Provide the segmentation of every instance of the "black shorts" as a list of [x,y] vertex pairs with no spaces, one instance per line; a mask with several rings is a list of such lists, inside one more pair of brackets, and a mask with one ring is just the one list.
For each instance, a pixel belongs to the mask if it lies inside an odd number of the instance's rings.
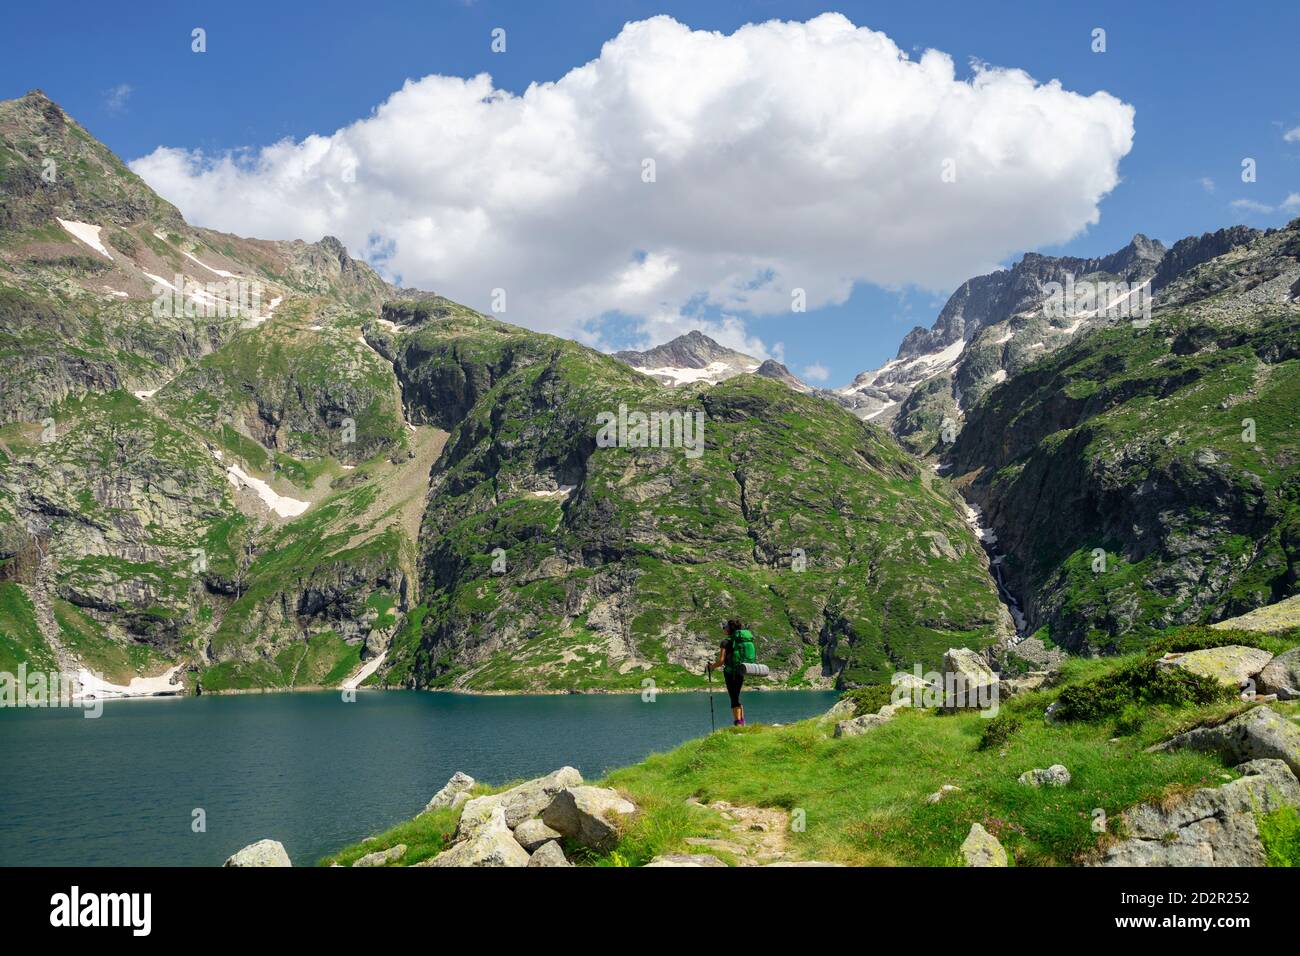
[[724,675],[726,687],[730,697],[730,705],[733,709],[741,707],[740,698],[741,688],[743,684],[745,675],[743,672],[725,672]]

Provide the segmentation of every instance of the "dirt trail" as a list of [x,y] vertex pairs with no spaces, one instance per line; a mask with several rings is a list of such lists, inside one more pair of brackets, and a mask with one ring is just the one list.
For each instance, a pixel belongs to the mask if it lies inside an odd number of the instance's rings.
[[788,839],[790,824],[789,814],[782,809],[736,806],[724,801],[717,801],[706,805],[693,798],[688,803],[718,811],[733,835],[727,839],[705,838],[686,838],[686,844],[702,851],[714,851],[730,855],[739,866],[762,866],[791,860]]

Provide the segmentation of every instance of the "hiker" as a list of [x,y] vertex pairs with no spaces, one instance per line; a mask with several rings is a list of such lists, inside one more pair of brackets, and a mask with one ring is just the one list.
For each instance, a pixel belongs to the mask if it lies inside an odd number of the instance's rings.
[[751,632],[743,627],[739,620],[732,619],[727,621],[723,626],[726,637],[721,643],[717,660],[708,665],[708,669],[723,668],[726,687],[729,694],[734,726],[745,726],[744,711],[740,701],[740,692],[745,676],[744,661],[754,662],[755,658],[754,638]]

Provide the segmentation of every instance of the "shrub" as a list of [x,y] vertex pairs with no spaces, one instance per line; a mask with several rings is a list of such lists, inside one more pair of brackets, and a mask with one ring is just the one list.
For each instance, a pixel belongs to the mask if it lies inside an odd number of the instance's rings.
[[1175,706],[1192,704],[1201,705],[1231,700],[1236,696],[1233,689],[1221,684],[1217,680],[1177,668],[1164,669],[1156,667],[1156,657],[1150,657],[1121,667],[1103,676],[1064,687],[1059,696],[1057,718],[1069,721],[1095,721],[1118,716],[1132,705],[1148,706],[1161,704]]
[[853,701],[854,707],[854,717],[876,712],[882,707],[890,703],[893,687],[888,684],[870,684],[845,692],[840,699]]
[[986,722],[977,748],[981,750],[991,749],[1007,743],[1012,736],[1020,730],[1023,725],[1023,718],[1019,715],[1004,711]]
[[1134,736],[1140,733],[1147,713],[1139,704],[1128,704],[1121,712],[1116,722],[1115,729],[1115,736]]

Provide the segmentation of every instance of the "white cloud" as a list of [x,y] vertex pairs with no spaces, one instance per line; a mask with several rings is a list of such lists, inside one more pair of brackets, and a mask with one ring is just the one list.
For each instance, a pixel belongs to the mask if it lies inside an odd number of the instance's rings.
[[[1098,201],[1118,184],[1118,162],[1132,148],[1134,109],[1104,91],[1082,96],[1015,70],[975,65],[970,79],[959,79],[950,56],[930,49],[913,60],[882,33],[857,27],[837,13],[801,23],[771,21],[730,34],[693,30],[665,16],[628,24],[593,60],[553,82],[532,84],[521,96],[495,89],[488,74],[467,79],[435,75],[408,82],[369,116],[333,133],[217,156],[161,147],[130,165],[197,224],[264,238],[340,237],[353,252],[382,247],[386,272],[484,309],[495,287],[508,290],[508,320],[600,341],[599,315],[613,309],[638,319],[643,333],[700,327],[726,343],[763,353],[744,320],[725,316],[789,313],[791,288],[804,288],[809,309],[844,301],[857,281],[945,290],[1020,251],[1067,240],[1099,219]],[[656,182],[642,182],[643,159],[655,159]],[[956,182],[940,179],[946,159],[955,160]],[[711,329],[692,314],[724,315]]]
[[808,381],[819,382],[824,382],[828,380],[830,376],[830,371],[823,365],[819,363],[815,363],[804,368],[802,374],[804,379]]
[[105,106],[109,112],[119,112],[125,108],[128,100],[133,91],[133,87],[127,83],[122,83],[105,92]]
[[1215,193],[1216,185],[1214,179],[1210,177],[1203,177],[1198,181],[1206,193]]
[[1300,125],[1284,132],[1283,137],[1284,141],[1289,142],[1300,142]]
[[1282,201],[1279,208],[1283,211],[1289,212],[1293,211],[1300,210],[1300,193],[1292,192]]
[[1246,199],[1236,199],[1229,204],[1234,208],[1248,212],[1263,214],[1267,214],[1274,211],[1274,207],[1254,200]]

